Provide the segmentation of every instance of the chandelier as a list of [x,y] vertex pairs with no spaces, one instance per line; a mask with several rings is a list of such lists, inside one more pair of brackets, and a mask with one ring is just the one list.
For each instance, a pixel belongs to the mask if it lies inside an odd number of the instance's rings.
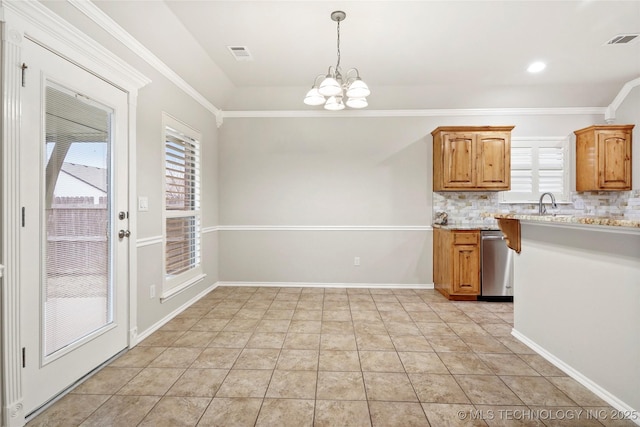
[[[324,104],[324,109],[335,111],[341,110],[345,108],[345,96],[346,98],[346,106],[353,108],[364,108],[368,106],[366,97],[370,95],[370,91],[366,83],[361,80],[358,70],[354,68],[349,69],[343,76],[340,66],[341,55],[340,48],[340,22],[346,18],[346,13],[342,11],[335,11],[331,13],[331,19],[337,23],[337,63],[335,67],[330,66],[326,75],[322,74],[318,75],[315,79],[312,87],[305,96],[304,103],[308,105],[315,106]],[[321,77],[322,79],[318,86],[318,82]]]

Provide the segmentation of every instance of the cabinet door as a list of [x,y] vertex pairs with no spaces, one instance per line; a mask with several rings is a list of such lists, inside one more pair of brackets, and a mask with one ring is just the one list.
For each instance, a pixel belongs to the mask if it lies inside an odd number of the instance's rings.
[[453,269],[452,294],[463,294],[478,295],[480,292],[480,253],[478,245],[453,245]]
[[631,145],[628,139],[629,135],[622,132],[612,131],[597,131],[598,167],[598,179],[599,187],[606,190],[614,189],[618,190],[631,189],[631,166],[630,162],[631,154]]
[[443,184],[444,188],[453,189],[458,188],[462,189],[475,187],[475,161],[474,138],[474,134],[453,133],[443,134]]
[[477,160],[476,164],[477,172],[477,179],[476,184],[478,188],[499,189],[510,190],[510,133],[494,132],[478,134],[476,144]]

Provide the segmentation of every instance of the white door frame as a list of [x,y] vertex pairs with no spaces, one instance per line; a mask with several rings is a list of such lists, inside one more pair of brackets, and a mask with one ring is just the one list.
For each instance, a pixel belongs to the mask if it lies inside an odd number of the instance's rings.
[[[4,1],[0,4],[0,19],[2,23],[2,78],[0,89],[2,97],[2,168],[4,178],[0,192],[2,199],[1,223],[2,245],[0,249],[0,261],[5,267],[0,290],[0,313],[2,320],[1,341],[0,396],[1,410],[0,425],[11,427],[25,425],[25,415],[23,405],[20,315],[19,239],[21,223],[18,186],[19,172],[18,149],[20,142],[22,67],[22,45],[25,38],[30,39],[120,88],[128,94],[129,183],[128,188],[129,216],[131,236],[129,240],[129,347],[135,345],[137,339],[136,280],[137,275],[136,240],[136,134],[136,103],[138,90],[151,82],[148,78],[38,2]],[[29,77],[27,68],[25,78]]]

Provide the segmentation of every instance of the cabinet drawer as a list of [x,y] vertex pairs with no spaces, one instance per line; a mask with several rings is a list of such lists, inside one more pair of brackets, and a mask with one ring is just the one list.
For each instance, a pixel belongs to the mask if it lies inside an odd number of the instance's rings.
[[479,243],[479,233],[472,232],[474,233],[455,233],[453,241],[455,245],[464,245],[466,244],[475,245]]

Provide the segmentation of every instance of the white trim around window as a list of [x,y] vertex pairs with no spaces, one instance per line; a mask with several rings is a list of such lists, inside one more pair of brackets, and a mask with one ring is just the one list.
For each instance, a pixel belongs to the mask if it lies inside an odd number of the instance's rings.
[[162,302],[203,280],[206,276],[203,271],[202,262],[202,216],[200,199],[201,171],[200,145],[202,137],[201,133],[166,113],[162,113],[163,147],[162,168],[165,172],[165,178],[163,182],[163,191],[164,207],[162,216],[163,258],[163,270],[165,275],[161,295]]

